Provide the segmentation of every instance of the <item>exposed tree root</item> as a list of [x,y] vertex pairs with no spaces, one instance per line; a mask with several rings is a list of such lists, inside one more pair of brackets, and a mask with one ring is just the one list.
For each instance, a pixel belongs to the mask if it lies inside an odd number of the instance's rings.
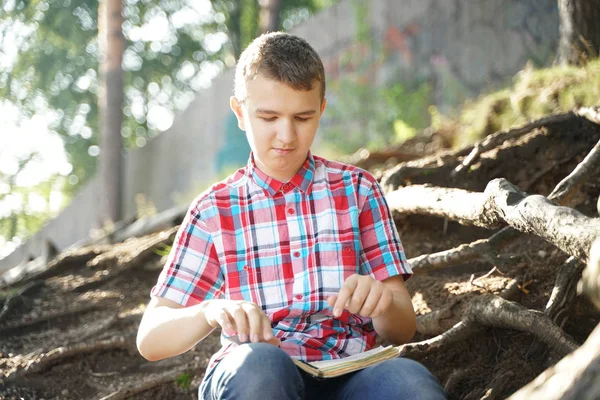
[[481,400],[495,400],[503,393],[511,379],[513,378],[514,374],[511,370],[496,376],[492,381],[489,386],[485,391],[484,395],[481,398]]
[[[535,379],[512,396],[509,400],[519,400],[542,399],[547,400],[570,399],[595,399],[600,398],[600,323],[589,336],[585,343],[578,349],[564,358],[555,365],[549,368]],[[583,274],[583,290],[592,300],[596,304],[600,304],[600,294],[597,289],[600,281],[600,238],[594,242],[590,254],[590,261]]]
[[558,203],[562,203],[564,199],[586,180],[589,175],[600,165],[600,140],[592,149],[584,159],[583,161],[578,164],[576,168],[555,187],[548,197]]
[[46,269],[5,286],[6,287],[15,287],[36,280],[44,280],[58,275],[78,265],[83,265],[90,260],[103,253],[110,250],[110,245],[95,245],[95,246],[76,249],[62,253],[56,258],[49,263]]
[[0,329],[0,337],[2,337],[17,333],[22,334],[27,330],[34,328],[40,325],[56,319],[68,317],[69,318],[101,308],[99,302],[94,304],[88,304],[70,309],[53,312],[44,313],[43,315],[35,319],[14,324],[8,325]]
[[416,331],[427,336],[434,336],[443,333],[446,329],[440,325],[441,319],[448,319],[452,317],[453,313],[452,308],[458,303],[457,299],[450,304],[443,308],[423,315],[418,316],[416,320]]
[[45,282],[40,280],[34,281],[26,285],[17,292],[15,294],[11,295],[5,300],[4,305],[0,313],[0,324],[6,319],[17,306],[19,304],[23,302],[23,297],[41,287],[44,286]]
[[116,350],[117,349],[132,350],[134,346],[134,342],[133,337],[116,336],[109,339],[87,343],[81,343],[69,346],[63,346],[42,354],[37,357],[29,363],[26,367],[18,369],[4,378],[4,382],[10,382],[18,379],[30,374],[43,372],[53,365],[63,360],[74,356],[93,353],[100,351]]
[[410,185],[396,190],[386,195],[386,199],[393,214],[415,214],[435,216],[456,221],[464,225],[474,225],[491,229],[501,227],[503,222],[496,213],[488,212],[489,197],[484,193],[471,192],[462,189],[435,187],[424,185]]
[[[502,229],[498,232],[487,239],[478,240],[467,244],[463,244],[455,248],[435,253],[423,255],[410,259],[409,261],[415,273],[421,273],[426,271],[438,269],[484,258],[494,257],[497,252],[520,236],[520,232],[510,226]],[[591,171],[600,169],[599,142],[577,166],[573,171],[556,186],[548,197],[549,200],[561,204],[576,188],[580,186],[588,180]]]
[[484,326],[514,329],[530,333],[549,346],[559,354],[564,355],[576,349],[578,345],[573,339],[568,336],[557,326],[552,321],[549,317],[542,312],[529,309],[515,302],[505,300],[499,296],[493,295],[483,295],[471,302],[469,310],[466,318]]
[[493,179],[485,190],[490,199],[491,210],[503,219],[512,227],[522,232],[535,234],[553,244],[566,253],[577,258],[583,262],[587,262],[589,250],[593,241],[600,236],[600,218],[590,218],[571,208],[553,205],[545,196],[535,195],[528,196],[505,179]]
[[547,125],[566,121],[574,117],[574,113],[568,113],[549,116],[532,122],[522,127],[497,132],[472,145],[457,152],[457,156],[463,154],[470,149],[469,153],[457,167],[452,171],[452,176],[456,176],[463,171],[465,171],[478,160],[480,155],[486,151],[499,146],[505,141],[522,135]]
[[600,307],[600,237],[593,244],[590,250],[590,260],[582,275],[582,290],[599,309]]
[[473,375],[474,372],[472,367],[468,367],[470,368],[458,369],[456,370],[449,376],[444,385],[444,390],[446,393],[450,393],[454,391],[454,390],[464,378]]
[[159,375],[147,375],[144,381],[135,385],[129,385],[121,388],[115,392],[101,398],[100,400],[123,400],[128,399],[135,395],[149,390],[162,385],[174,382],[180,375],[187,373],[197,373],[198,366],[194,365],[186,365],[184,366]]
[[[505,179],[499,178],[489,182],[484,193],[475,193],[457,189],[435,188],[419,185],[404,187],[390,194],[388,203],[391,209],[446,217],[462,223],[468,223],[493,229],[497,227],[502,220],[521,232],[535,234],[555,245],[566,253],[586,262],[591,243],[600,234],[600,219],[590,218],[571,208],[553,205],[546,197],[538,195],[527,195]],[[472,251],[472,247],[467,247],[462,251]]]
[[581,347],[545,371],[534,380],[510,397],[509,400],[530,400],[534,399],[549,400],[570,399],[574,400],[585,399],[596,399],[600,397],[600,324],[595,329]]
[[567,320],[569,311],[577,295],[577,284],[581,276],[584,266],[580,261],[571,256],[564,265],[559,270],[554,287],[544,311],[558,326],[563,327]]
[[[118,245],[106,253],[100,255],[87,263],[88,267],[101,268],[108,267],[105,273],[96,274],[94,279],[74,288],[73,291],[81,293],[94,289],[114,279],[124,272],[138,265],[154,254],[156,247],[162,244],[167,244],[172,240],[171,236],[177,232],[178,226],[176,226],[152,237],[150,240],[146,239],[141,242],[134,251],[125,252],[126,256],[123,256],[123,252]],[[125,242],[123,245],[131,246],[131,243]]]
[[[386,171],[381,180],[381,184],[386,192],[395,190],[409,182],[416,180],[425,176],[429,177],[440,173],[449,175],[451,181],[457,181],[464,172],[481,159],[481,155],[500,146],[507,141],[515,140],[540,128],[556,127],[569,121],[578,119],[582,116],[575,113],[568,113],[549,116],[532,122],[522,127],[504,131],[500,131],[486,137],[476,144],[457,150],[440,153],[413,161],[402,163]],[[462,156],[463,160],[459,161]]]
[[114,325],[118,319],[118,315],[114,314],[89,326],[84,333],[83,333],[77,338],[77,342],[82,342],[88,338],[96,336],[101,333],[104,332]]
[[500,295],[482,295],[472,301],[462,320],[444,333],[433,338],[419,342],[411,343],[402,346],[400,353],[408,357],[420,357],[446,346],[465,340],[484,331],[486,327],[497,327],[514,329],[530,333],[562,355],[574,350],[578,345],[557,326],[542,312],[530,310],[519,304],[504,298],[513,295],[517,282],[513,281]]

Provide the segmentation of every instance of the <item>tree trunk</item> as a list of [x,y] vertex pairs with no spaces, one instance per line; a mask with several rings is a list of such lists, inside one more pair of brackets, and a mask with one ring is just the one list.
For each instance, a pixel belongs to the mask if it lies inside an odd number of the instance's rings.
[[242,39],[241,41],[242,33],[242,0],[235,0],[231,3],[233,4],[233,9],[230,13],[228,23],[229,37],[231,41],[234,53],[235,60],[238,60],[241,54],[242,50]]
[[558,55],[558,61],[562,64],[578,64],[587,59],[597,57],[600,53],[600,16],[600,1],[596,0],[558,0],[560,20],[560,41]]
[[281,6],[281,0],[260,0],[259,2],[261,6],[259,15],[260,21],[260,27],[261,33],[265,33],[275,31],[277,31],[279,27],[279,23]]
[[123,148],[121,132],[121,128],[123,119],[122,108],[124,97],[122,63],[124,44],[124,38],[122,32],[122,25],[123,21],[121,0],[101,0],[99,4],[98,32],[101,51],[100,68],[100,77],[101,81],[98,98],[100,115],[100,142],[101,148],[100,163],[101,185],[100,223],[117,222],[122,218],[121,204],[122,180],[122,157],[121,152]]

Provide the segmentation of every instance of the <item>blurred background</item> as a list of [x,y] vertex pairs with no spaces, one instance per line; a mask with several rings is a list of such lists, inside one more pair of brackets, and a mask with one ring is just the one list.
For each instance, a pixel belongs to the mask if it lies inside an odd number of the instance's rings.
[[133,221],[188,204],[204,188],[247,163],[249,147],[229,108],[236,59],[249,42],[264,31],[283,30],[305,37],[321,55],[326,69],[328,107],[322,122],[314,153],[355,163],[375,154],[388,165],[443,149],[464,146],[486,135],[549,113],[596,104],[600,95],[600,69],[598,61],[600,5],[572,6],[584,0],[488,0],[482,1],[436,0],[222,0],[2,0],[0,8],[0,270],[59,252],[85,239],[112,230],[119,221]]

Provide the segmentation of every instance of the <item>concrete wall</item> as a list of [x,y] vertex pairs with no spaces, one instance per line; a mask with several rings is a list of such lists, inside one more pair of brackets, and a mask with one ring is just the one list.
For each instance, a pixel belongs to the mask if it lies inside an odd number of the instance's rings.
[[[323,57],[329,84],[348,76],[358,79],[367,78],[377,85],[400,78],[404,80],[425,79],[431,81],[434,89],[434,101],[442,110],[485,91],[504,84],[531,59],[538,65],[548,65],[554,56],[558,38],[558,16],[556,0],[371,0],[368,15],[358,15],[352,1],[343,1],[295,28],[292,32],[306,38]],[[201,92],[184,113],[177,117],[172,127],[147,143],[145,147],[127,153],[125,167],[124,212],[127,217],[136,214],[135,194],[141,194],[160,211],[175,206],[177,197],[189,198],[213,180],[224,157],[232,166],[245,164],[247,154],[231,159],[233,152],[223,151],[232,145],[224,140],[244,142],[244,137],[231,122],[228,99],[232,92],[233,73],[230,69],[215,79],[211,87]],[[50,242],[59,252],[87,237],[91,229],[98,228],[99,188],[94,178],[58,216],[12,254],[0,261],[0,272],[46,253]],[[356,21],[367,24],[372,42],[379,45],[370,50],[357,40]],[[330,91],[328,97],[330,104],[336,101],[335,93]]]

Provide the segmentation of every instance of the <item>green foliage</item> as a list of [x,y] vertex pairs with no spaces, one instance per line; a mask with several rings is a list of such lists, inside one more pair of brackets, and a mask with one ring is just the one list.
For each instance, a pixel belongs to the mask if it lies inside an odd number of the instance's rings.
[[448,118],[456,127],[457,133],[453,144],[458,147],[474,142],[491,133],[524,124],[531,120],[539,118],[549,114],[566,112],[576,107],[598,105],[600,97],[600,59],[595,59],[581,67],[571,66],[557,66],[549,68],[534,69],[530,64],[517,74],[513,86],[484,96],[474,101],[467,102],[458,116]]
[[351,153],[363,147],[371,150],[401,143],[414,136],[416,132],[425,128],[429,119],[427,110],[431,102],[431,85],[426,81],[407,82],[400,80],[390,81],[380,85],[374,85],[373,70],[385,60],[385,52],[381,44],[374,40],[368,16],[370,10],[368,2],[353,0],[356,26],[355,43],[340,58],[340,68],[346,71],[343,78],[328,82],[328,104],[325,120],[321,130],[324,152],[335,156]]
[[[123,5],[125,48],[123,59],[125,101],[122,133],[126,148],[140,147],[166,127],[152,117],[156,110],[169,116],[175,115],[188,106],[197,91],[207,86],[211,78],[227,66],[233,66],[236,54],[257,35],[259,4],[252,0],[212,0],[207,3],[194,0],[126,0]],[[69,198],[96,173],[97,158],[89,152],[91,146],[99,146],[98,131],[99,118],[97,104],[99,51],[98,44],[98,0],[13,0],[0,5],[0,59],[11,60],[4,52],[8,41],[14,42],[19,50],[13,63],[7,68],[0,68],[0,98],[17,105],[26,119],[47,108],[56,112],[50,128],[60,135],[73,170],[63,191]],[[0,236],[12,238],[11,234],[27,237],[43,224],[50,213],[34,213],[23,210],[0,218]],[[331,0],[283,0],[281,6],[282,26],[290,27],[310,17],[312,13],[335,2]]]
[[331,91],[335,101],[330,103],[326,112],[330,120],[322,130],[322,135],[325,146],[335,147],[345,154],[351,153],[362,147],[372,149],[398,144],[408,139],[426,127],[429,119],[427,111],[431,100],[431,88],[428,82],[423,82],[410,85],[399,82],[389,84],[384,87],[375,87],[367,83],[363,83],[352,78],[344,78],[332,84]]
[[192,378],[191,374],[187,373],[182,373],[184,374],[179,375],[176,380],[176,383],[180,388],[188,391],[192,380]]
[[172,248],[172,246],[164,244],[154,249],[154,253],[161,257],[167,256],[170,252]]

